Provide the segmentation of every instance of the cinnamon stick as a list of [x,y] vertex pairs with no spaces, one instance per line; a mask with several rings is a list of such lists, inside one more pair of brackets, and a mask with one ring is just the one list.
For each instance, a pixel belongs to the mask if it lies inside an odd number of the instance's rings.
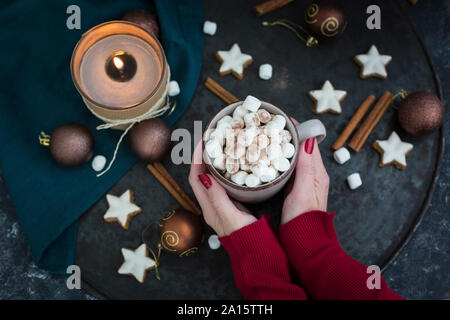
[[153,164],[148,164],[147,167],[155,177],[166,189],[179,203],[184,209],[189,211],[194,212],[194,210],[186,200],[176,190],[174,186],[161,174],[159,170],[157,170]]
[[413,5],[417,4],[418,2],[418,0],[409,0],[409,2]]
[[201,210],[195,203],[182,189],[166,169],[160,162],[156,162],[152,164],[161,174],[175,189],[180,195],[189,205],[191,208],[190,212],[191,211],[199,215],[201,214]]
[[373,95],[369,95],[363,102],[359,107],[352,117],[347,125],[336,140],[332,146],[332,150],[337,150],[341,148],[345,143],[364,116],[368,110],[375,100],[377,98]]
[[257,16],[261,16],[273,11],[279,8],[284,6],[293,1],[294,0],[269,0],[254,6],[254,11]]
[[375,106],[369,114],[355,134],[350,141],[348,145],[350,148],[357,152],[359,152],[362,147],[373,129],[379,121],[387,109],[393,101],[394,97],[389,91],[385,91],[378,101]]
[[231,104],[240,100],[236,98],[236,97],[226,90],[216,82],[212,79],[209,76],[205,82],[206,89],[207,88],[213,93],[228,104]]

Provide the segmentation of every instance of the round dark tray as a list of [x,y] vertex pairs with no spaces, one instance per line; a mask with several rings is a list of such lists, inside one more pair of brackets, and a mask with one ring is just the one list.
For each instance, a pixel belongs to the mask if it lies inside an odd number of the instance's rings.
[[[440,83],[423,40],[408,15],[403,0],[391,1],[375,1],[382,9],[382,30],[366,29],[366,8],[374,1],[343,2],[348,16],[348,28],[338,40],[321,43],[318,48],[308,49],[290,32],[279,27],[267,28],[261,26],[261,21],[285,18],[298,22],[302,22],[302,11],[307,2],[297,1],[262,18],[255,18],[251,8],[261,0],[243,2],[236,0],[218,2],[204,1],[204,17],[218,23],[218,33],[213,37],[205,36],[204,63],[199,85],[189,109],[174,127],[188,129],[192,134],[195,121],[202,121],[202,127],[224,104],[201,84],[210,76],[241,99],[250,94],[275,104],[300,121],[316,117],[324,122],[328,130],[328,138],[320,145],[323,159],[331,180],[328,211],[337,213],[335,219],[336,231],[342,246],[349,255],[367,265],[376,264],[385,269],[411,237],[425,213],[438,178],[444,146],[443,128],[429,136],[418,138],[407,135],[397,124],[395,108],[390,108],[370,136],[360,153],[352,153],[352,160],[340,167],[332,158],[331,145],[361,102],[371,93],[379,97],[386,89],[396,94],[400,89],[435,92],[442,98]],[[150,223],[158,220],[168,211],[178,207],[177,203],[142,164],[137,164],[108,192],[119,195],[128,188],[134,189],[136,202],[144,209],[143,213],[133,218],[129,230],[124,230],[116,223],[104,223],[103,215],[107,208],[106,200],[102,198],[80,218],[75,262],[81,267],[84,288],[99,298],[130,299],[233,299],[242,297],[235,286],[228,256],[223,248],[212,252],[205,241],[197,254],[182,258],[163,252],[160,269],[161,281],[156,280],[150,272],[145,283],[140,285],[134,278],[116,274],[123,260],[120,247],[135,248],[141,244],[141,231]],[[407,170],[401,171],[391,167],[378,168],[378,154],[371,146],[374,140],[386,138],[395,129],[402,139],[414,144],[414,150],[407,156]],[[313,104],[307,96],[307,91],[319,88],[327,78],[337,89],[346,90],[348,95],[343,104],[343,114],[315,116],[312,112]],[[352,60],[355,55],[366,51],[374,43],[382,53],[392,55],[394,60],[388,67],[389,79],[359,79],[359,68]],[[251,54],[255,60],[245,71],[244,80],[237,80],[232,76],[221,77],[217,75],[219,64],[213,54],[218,50],[228,50],[234,42],[239,43],[243,52]],[[280,193],[269,201],[250,207],[256,213],[270,213],[275,223],[279,223],[283,198]],[[187,180],[189,165],[173,165],[168,157],[163,164],[188,194],[193,197]],[[348,190],[345,178],[354,171],[362,175],[363,186],[355,191]],[[274,68],[274,77],[268,81],[260,80],[256,74],[261,63],[271,63]],[[213,232],[207,228],[205,234],[205,240]],[[153,244],[157,240],[154,231]]]

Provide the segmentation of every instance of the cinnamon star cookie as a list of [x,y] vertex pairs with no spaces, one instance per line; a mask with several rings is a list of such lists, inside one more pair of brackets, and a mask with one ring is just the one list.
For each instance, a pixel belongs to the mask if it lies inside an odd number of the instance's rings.
[[239,46],[236,42],[229,51],[216,51],[216,58],[222,63],[219,70],[219,74],[222,76],[232,73],[235,77],[239,79],[243,79],[244,68],[253,62],[252,56],[242,53]]
[[132,190],[128,189],[119,197],[113,195],[107,194],[106,197],[109,207],[104,216],[104,221],[110,222],[117,221],[124,229],[128,229],[131,218],[141,212],[143,210],[135,204]]
[[333,113],[338,114],[342,113],[342,109],[340,104],[345,98],[347,94],[346,91],[339,90],[335,90],[333,86],[330,81],[326,80],[321,89],[309,91],[309,96],[316,104],[314,109],[314,113],[319,114],[329,112]]
[[124,260],[123,264],[121,266],[118,271],[119,274],[131,275],[135,277],[140,283],[144,283],[147,271],[156,267],[156,263],[153,259],[149,258],[148,250],[146,244],[141,244],[138,248],[134,250],[123,248],[121,250]]
[[386,66],[392,61],[392,57],[388,55],[381,55],[375,45],[372,45],[367,54],[360,54],[355,57],[354,60],[361,68],[360,77],[363,79],[371,77],[377,77],[382,79],[386,79],[388,74],[387,75]]
[[373,145],[373,148],[377,150],[380,154],[380,159],[379,166],[382,167],[392,164],[398,169],[403,170],[406,168],[406,155],[413,149],[413,145],[409,143],[402,142],[397,133],[393,131],[387,140],[376,140]]

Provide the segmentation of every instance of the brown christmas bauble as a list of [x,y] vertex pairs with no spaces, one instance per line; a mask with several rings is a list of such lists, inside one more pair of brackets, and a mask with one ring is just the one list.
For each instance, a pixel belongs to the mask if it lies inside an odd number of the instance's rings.
[[344,10],[338,2],[334,0],[316,0],[307,6],[304,15],[304,20],[311,34],[320,38],[332,38],[341,34],[344,30],[346,26],[346,20]]
[[122,20],[130,21],[139,25],[154,36],[159,39],[159,25],[157,20],[157,16],[148,11],[144,9],[134,9],[126,13],[122,18]]
[[50,140],[50,152],[55,161],[62,165],[72,167],[81,165],[87,162],[93,154],[94,146],[94,139],[92,134],[87,127],[77,123],[69,123],[60,126],[53,131]]
[[130,141],[133,152],[142,160],[148,162],[160,161],[170,151],[171,143],[171,129],[164,121],[158,118],[154,118],[152,119],[148,119],[134,125],[130,132]]
[[438,97],[430,93],[424,92],[417,92],[408,95],[400,104],[398,108],[398,117],[400,124],[405,131],[413,135],[417,136],[429,134],[441,126],[444,119],[445,109],[443,104]]
[[181,257],[190,255],[198,251],[198,249],[203,237],[203,225],[200,216],[185,210],[180,209],[178,210],[174,210],[168,213],[159,223],[159,240],[162,247],[167,251],[175,253]]

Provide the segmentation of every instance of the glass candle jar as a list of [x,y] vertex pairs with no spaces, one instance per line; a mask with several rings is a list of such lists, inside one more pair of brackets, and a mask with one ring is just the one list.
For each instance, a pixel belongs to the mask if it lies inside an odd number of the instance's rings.
[[167,95],[170,78],[170,72],[164,52],[158,40],[152,35],[136,24],[125,21],[110,21],[96,26],[84,33],[73,51],[71,62],[71,75],[76,88],[91,112],[106,123],[119,124],[113,128],[124,129],[137,118],[156,113],[167,103]]

